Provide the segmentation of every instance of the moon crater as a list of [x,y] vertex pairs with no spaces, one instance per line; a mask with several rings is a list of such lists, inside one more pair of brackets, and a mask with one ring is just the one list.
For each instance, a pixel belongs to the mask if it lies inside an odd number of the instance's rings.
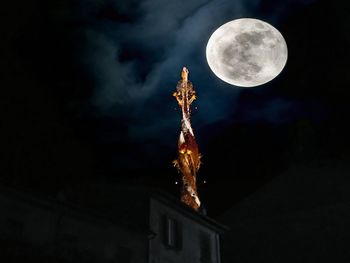
[[244,18],[231,21],[221,26],[213,33],[208,42],[206,52],[208,64],[214,73],[221,79],[233,85],[245,87],[251,87],[263,84],[275,78],[282,70],[286,63],[287,57],[287,47],[284,39],[277,29],[265,22],[255,19]]

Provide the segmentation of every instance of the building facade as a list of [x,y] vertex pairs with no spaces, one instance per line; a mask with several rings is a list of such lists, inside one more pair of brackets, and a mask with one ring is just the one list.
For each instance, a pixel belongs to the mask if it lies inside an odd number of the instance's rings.
[[[95,209],[73,205],[62,202],[35,197],[26,193],[1,186],[0,197],[0,254],[1,262],[112,262],[135,263],[197,262],[220,263],[220,234],[226,229],[206,216],[196,213],[171,197],[160,194],[151,194],[133,195],[139,201],[138,205],[132,201],[126,203],[124,208],[119,206],[114,208]],[[100,212],[108,209],[110,213]]]
[[205,216],[192,211],[192,209],[178,204],[173,200],[160,196],[150,198],[150,219],[149,223],[152,236],[149,242],[149,263],[175,263],[180,262],[217,263],[221,263],[220,244],[220,235],[225,232],[225,227]]

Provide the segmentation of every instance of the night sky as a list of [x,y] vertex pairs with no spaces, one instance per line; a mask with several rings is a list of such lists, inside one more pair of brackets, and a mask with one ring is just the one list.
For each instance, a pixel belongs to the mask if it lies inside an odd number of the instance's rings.
[[[288,0],[168,0],[120,1],[114,0],[58,1],[25,1],[9,2],[2,9],[3,24],[2,41],[6,46],[2,50],[2,116],[1,120],[3,163],[0,169],[1,182],[54,196],[60,192],[78,191],[86,184],[98,182],[143,185],[163,189],[174,195],[179,195],[179,175],[172,165],[177,153],[177,141],[180,130],[181,114],[173,94],[183,66],[188,67],[198,98],[193,104],[192,123],[203,161],[199,174],[199,195],[208,209],[208,214],[215,217],[289,168],[300,165],[317,166],[339,160],[346,162],[350,158],[348,128],[350,85],[349,63],[350,59],[350,23],[346,1]],[[224,83],[212,73],[206,61],[205,48],[210,35],[223,23],[242,17],[257,18],[270,23],[282,33],[288,46],[288,61],[282,73],[269,83],[253,88],[240,88]]]

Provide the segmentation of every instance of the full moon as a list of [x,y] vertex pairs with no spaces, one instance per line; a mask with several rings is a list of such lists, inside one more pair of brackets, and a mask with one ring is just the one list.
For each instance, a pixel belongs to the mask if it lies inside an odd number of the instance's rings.
[[236,86],[245,87],[252,87],[264,84],[270,81],[280,74],[286,64],[288,51],[286,43],[283,37],[279,31],[268,23],[260,20],[248,18],[244,18],[231,21],[220,26],[210,37],[206,48],[206,55],[209,66],[216,76],[228,83]]

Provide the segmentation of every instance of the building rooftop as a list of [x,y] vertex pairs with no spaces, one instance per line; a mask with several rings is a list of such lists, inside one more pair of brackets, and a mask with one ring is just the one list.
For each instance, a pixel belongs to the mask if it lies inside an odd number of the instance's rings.
[[[221,233],[225,232],[227,228],[204,214],[195,211],[181,202],[178,198],[161,190],[148,187],[126,184],[95,184],[82,186],[79,192],[71,193],[59,193],[56,198],[53,198],[23,189],[18,189],[2,185],[0,185],[0,195],[5,195],[11,198],[30,205],[42,207],[44,209],[67,214],[91,217],[128,228],[133,231],[147,234],[149,226],[149,210],[150,198],[155,199],[183,214],[197,222],[206,226],[211,229]],[[71,198],[72,193],[75,197]]]

